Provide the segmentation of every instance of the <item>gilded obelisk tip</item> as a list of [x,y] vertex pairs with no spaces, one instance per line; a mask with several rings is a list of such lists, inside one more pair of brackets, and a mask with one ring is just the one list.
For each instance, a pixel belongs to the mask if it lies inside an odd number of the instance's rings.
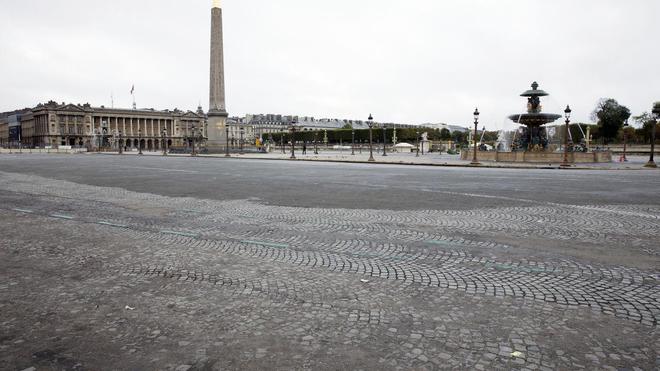
[[221,1],[219,0],[213,0],[213,6],[211,7],[216,8],[221,8],[221,3],[220,5]]

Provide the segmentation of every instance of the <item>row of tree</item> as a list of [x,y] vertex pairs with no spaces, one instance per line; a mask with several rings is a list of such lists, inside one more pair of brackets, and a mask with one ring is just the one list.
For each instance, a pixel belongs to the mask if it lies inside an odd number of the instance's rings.
[[[592,114],[592,119],[597,122],[596,126],[591,126],[590,133],[594,143],[606,144],[621,142],[624,135],[624,125],[631,117],[630,110],[613,99],[609,98],[602,98]],[[357,143],[367,143],[369,139],[369,129],[361,129],[351,130],[350,125],[338,130],[299,131],[294,134],[296,142],[341,143],[352,143],[353,132]],[[458,131],[450,132],[447,128],[439,130],[420,128],[401,128],[396,130],[397,142],[405,142],[414,143],[421,138],[421,134],[426,132],[430,141],[446,141],[451,140],[459,145],[468,145],[469,133]],[[645,112],[638,116],[632,117],[633,123],[637,124],[638,129],[630,125],[625,128],[629,143],[650,143],[652,128],[655,122],[650,112]],[[576,123],[570,125],[571,136],[576,142],[583,138],[583,133],[587,131],[587,124]],[[284,132],[273,134],[264,134],[261,140],[268,140],[271,136],[274,141],[278,143],[282,140],[288,143],[291,139],[291,133]],[[479,131],[478,136],[483,138],[484,143],[493,144],[497,141],[499,133],[495,131]],[[380,143],[383,139],[383,128],[373,128],[373,142]],[[387,143],[392,143],[394,130],[388,127],[386,134]],[[656,141],[660,140],[660,126],[656,126]],[[558,125],[559,137],[563,138],[563,128]]]
[[[354,134],[356,143],[367,143],[369,140],[369,129],[355,129],[355,130],[343,128],[344,129],[332,130],[302,131],[295,132],[295,140],[298,142],[314,142],[323,143],[327,140],[328,143],[351,143]],[[469,135],[467,132],[456,131],[452,132],[445,128],[440,130],[425,128],[397,128],[396,133],[397,143],[405,142],[414,143],[421,139],[422,133],[427,133],[429,141],[448,141],[450,140],[459,144],[467,144]],[[262,140],[267,140],[270,138],[277,143],[281,141],[288,142],[291,140],[291,132],[280,132],[282,133],[262,134]],[[479,132],[479,136],[484,135],[484,142],[494,142],[498,136],[498,132],[494,131]],[[380,143],[383,141],[383,128],[374,128],[372,133],[374,143]],[[385,135],[388,143],[392,143],[394,132],[393,128],[387,128]]]

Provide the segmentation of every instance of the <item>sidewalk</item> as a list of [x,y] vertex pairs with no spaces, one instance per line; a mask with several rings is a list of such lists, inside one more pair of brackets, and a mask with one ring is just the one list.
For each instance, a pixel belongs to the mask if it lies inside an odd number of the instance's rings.
[[[351,155],[350,151],[325,150],[316,155],[308,149],[306,156],[296,150],[296,161],[312,161],[325,162],[379,164],[425,166],[464,167],[475,167],[470,165],[470,161],[461,160],[459,155],[452,155],[432,153],[417,156],[413,153],[388,153],[387,157],[379,153],[374,153],[375,162],[368,162],[369,154],[364,152]],[[628,156],[629,161],[625,163],[614,162],[610,163],[576,164],[567,169],[592,170],[642,170],[648,158],[641,156]],[[559,169],[561,164],[485,162],[476,167],[488,168],[533,169]],[[283,155],[280,151],[269,153],[248,153],[242,154],[232,153],[230,159],[277,160],[294,161],[290,159],[290,150]],[[200,158],[226,158],[224,154],[199,154]],[[162,152],[144,152],[144,156],[162,156]],[[167,154],[171,157],[192,157],[188,154]],[[118,152],[102,152],[97,154],[118,155]],[[125,152],[124,155],[137,155],[137,152]]]

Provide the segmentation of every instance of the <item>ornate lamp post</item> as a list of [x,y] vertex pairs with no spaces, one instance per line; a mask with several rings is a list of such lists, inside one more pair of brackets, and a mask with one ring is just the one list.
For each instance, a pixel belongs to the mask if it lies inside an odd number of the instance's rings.
[[624,145],[623,150],[623,154],[620,160],[622,162],[627,162],[627,130],[626,130],[629,126],[628,120],[627,119],[623,126],[623,139]]
[[480,164],[477,158],[477,147],[478,125],[478,121],[480,113],[479,112],[477,107],[474,112],[473,114],[474,118],[474,126],[475,124],[474,137],[473,160],[472,159],[471,165],[480,165]]
[[162,134],[162,142],[163,156],[167,156],[167,130],[165,129],[163,129]]
[[118,150],[120,155],[124,154],[123,153],[123,140],[122,133],[123,132],[119,131],[119,148]]
[[383,133],[383,155],[381,156],[387,156],[386,149],[386,128],[385,124],[382,125]]
[[243,148],[244,142],[244,135],[245,131],[244,127],[240,127],[240,131],[239,148],[239,154],[242,155],[244,154],[244,146]]
[[416,130],[416,157],[419,157],[419,138],[420,134],[419,130]]
[[291,142],[292,146],[291,155],[290,159],[294,160],[296,159],[295,154],[295,132],[296,128],[295,126],[296,122],[294,121],[292,121],[290,126],[291,136]]
[[570,132],[569,134],[570,116],[572,111],[568,105],[567,106],[564,112],[565,114],[565,121],[566,125],[565,127],[564,150],[564,156],[562,164],[559,166],[564,167],[570,167],[570,165],[568,159],[568,151],[569,139]]
[[643,166],[650,168],[657,168],[657,164],[654,161],[655,140],[656,136],[656,128],[658,121],[660,118],[660,102],[656,102],[652,111],[653,116],[653,120],[651,136],[651,149],[650,158],[648,162]]
[[351,155],[355,155],[355,150],[354,152],[355,146],[355,130],[353,126],[352,127],[352,151]]
[[138,129],[138,146],[139,150],[138,155],[143,155],[142,148],[142,138],[141,129]]
[[191,156],[195,157],[197,154],[195,145],[196,139],[196,128],[194,124],[192,127],[192,149]]
[[229,148],[229,126],[227,125],[225,125],[226,137],[226,144],[225,157],[230,157]]
[[370,156],[368,160],[370,162],[375,162],[375,160],[373,156],[373,139],[372,134],[373,122],[373,118],[371,114],[370,114],[368,118],[369,136],[369,142]]

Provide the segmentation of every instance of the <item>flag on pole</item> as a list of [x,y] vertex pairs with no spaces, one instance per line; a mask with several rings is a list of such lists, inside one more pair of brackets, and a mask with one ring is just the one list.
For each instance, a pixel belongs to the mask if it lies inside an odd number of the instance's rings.
[[133,84],[130,92],[132,95],[134,92],[134,86]]

